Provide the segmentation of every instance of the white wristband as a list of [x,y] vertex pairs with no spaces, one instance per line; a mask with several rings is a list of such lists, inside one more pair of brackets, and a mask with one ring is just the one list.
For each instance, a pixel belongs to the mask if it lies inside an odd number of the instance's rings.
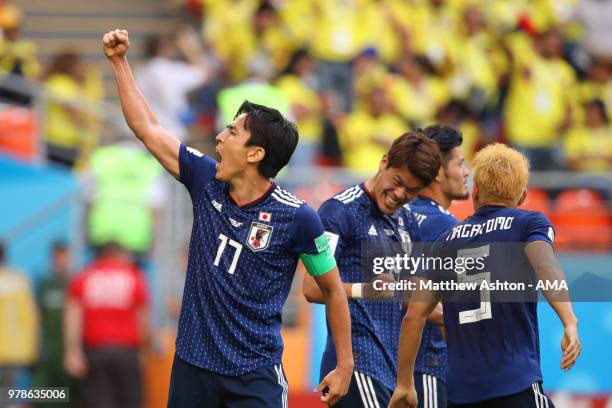
[[363,298],[363,284],[361,283],[355,283],[351,285],[351,298],[354,299],[358,299]]

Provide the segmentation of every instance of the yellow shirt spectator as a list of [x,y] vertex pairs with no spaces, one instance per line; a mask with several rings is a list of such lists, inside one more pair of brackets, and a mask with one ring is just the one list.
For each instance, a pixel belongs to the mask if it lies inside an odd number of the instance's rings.
[[19,69],[24,76],[31,79],[35,79],[40,75],[41,67],[38,58],[38,50],[36,44],[27,40],[23,40],[9,41],[0,39],[0,74],[16,73],[18,63]]
[[[451,93],[455,99],[464,100],[476,96],[482,97],[482,108],[494,106],[498,98],[498,84],[500,75],[507,69],[507,63],[503,52],[497,44],[495,39],[488,30],[482,11],[476,7],[467,7],[463,13],[463,23],[460,31],[454,36],[450,53],[452,64],[452,71],[449,82]],[[476,91],[481,95],[474,95]]]
[[[417,54],[425,55],[437,68],[444,70],[449,61],[452,44],[452,39],[456,32],[458,16],[458,8],[456,2],[451,2],[447,5],[435,6],[435,3],[445,3],[442,1],[425,1],[419,0],[412,3],[408,14],[405,16],[406,26],[409,31],[413,50]],[[398,6],[390,6],[396,10],[403,10]]]
[[290,51],[296,47],[296,42],[273,7],[257,9],[257,2],[249,0],[223,0],[219,1],[206,1],[205,13],[204,37],[211,45],[217,55],[229,65],[231,80],[237,81],[246,78],[255,66],[262,71],[262,65],[270,65],[265,68],[270,76],[286,64]]
[[311,51],[315,57],[328,61],[341,62],[349,61],[357,55],[364,46],[360,32],[360,8],[366,6],[369,0],[312,0],[315,16],[315,25],[311,31]]
[[510,142],[516,145],[529,148],[553,146],[557,143],[563,123],[567,120],[571,105],[571,93],[575,83],[575,75],[571,67],[566,62],[559,58],[545,58],[535,51],[533,47],[526,47],[524,42],[518,42],[513,50],[514,62],[504,114],[508,134]]
[[322,129],[321,107],[319,97],[316,92],[306,86],[301,78],[294,74],[286,74],[279,78],[276,85],[287,98],[290,101],[292,114],[295,119],[299,130],[300,142],[317,143],[321,142]]
[[565,149],[570,169],[580,171],[592,171],[609,172],[612,168],[612,129],[609,125],[609,121],[602,101],[597,99],[589,102],[585,105],[585,115],[584,124],[570,129],[566,137],[565,144]]
[[[608,81],[607,83],[601,83],[589,80],[578,83],[577,89],[576,103],[583,104],[596,99],[600,100],[604,103],[608,117],[612,117],[612,81]],[[575,116],[579,122],[584,120],[584,112],[578,108]]]
[[367,110],[355,111],[348,115],[343,121],[339,129],[340,146],[342,151],[344,165],[353,171],[360,174],[371,174],[377,171],[380,160],[388,150],[394,140],[408,130],[406,123],[393,113],[387,101],[384,90],[378,88],[371,93]]
[[449,93],[447,85],[444,81],[437,77],[428,75],[423,64],[419,58],[410,58],[401,60],[397,65],[400,75],[393,75],[388,77],[387,84],[391,100],[394,108],[404,119],[417,126],[421,126],[434,118],[439,109],[447,103],[449,99]]
[[76,147],[82,143],[86,128],[83,113],[78,111],[79,103],[83,98],[82,89],[80,85],[70,76],[63,74],[52,74],[45,82],[45,88],[50,98],[47,110],[47,139],[50,143],[66,147]]
[[78,158],[77,168],[81,170],[86,166],[86,162],[93,148],[97,145],[100,122],[99,103],[103,98],[103,89],[101,72],[83,66],[79,56],[71,51],[64,51],[55,57],[44,79],[44,88],[48,95],[45,133],[49,145],[72,151],[68,157],[64,157],[60,161],[72,166]]
[[383,2],[369,2],[360,9],[358,27],[360,28],[358,32],[361,37],[359,41],[362,45],[362,48],[369,47],[376,49],[377,53],[384,62],[391,65],[400,55],[401,49],[400,38],[393,25],[391,11]]
[[572,170],[581,171],[608,172],[612,170],[612,129],[608,126],[604,126],[596,128],[591,128],[583,126],[571,128],[566,137],[565,146],[566,155]]
[[4,366],[21,365],[31,365],[37,360],[37,344],[38,340],[37,331],[37,311],[30,283],[25,273],[0,266],[0,365]]

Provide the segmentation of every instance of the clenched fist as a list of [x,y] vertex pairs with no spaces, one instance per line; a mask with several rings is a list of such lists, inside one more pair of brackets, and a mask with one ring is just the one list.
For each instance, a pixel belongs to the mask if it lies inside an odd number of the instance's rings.
[[103,38],[103,51],[107,58],[119,58],[123,57],[126,53],[130,45],[128,34],[127,30],[114,29],[105,34]]
[[417,408],[418,404],[418,400],[416,391],[414,386],[407,388],[397,386],[393,394],[389,403],[388,408]]

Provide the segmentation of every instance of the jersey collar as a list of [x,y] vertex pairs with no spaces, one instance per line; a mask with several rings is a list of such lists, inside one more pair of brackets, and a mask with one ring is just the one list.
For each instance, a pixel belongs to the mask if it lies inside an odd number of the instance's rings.
[[367,188],[365,184],[365,182],[359,183],[359,187],[366,193],[372,208],[372,209],[378,213],[382,214],[382,213],[379,209],[375,200],[375,199],[371,193]]
[[425,203],[423,204],[429,204],[429,205],[438,207],[441,205],[438,203],[433,199],[429,197],[420,195],[417,195],[417,200],[421,200]]
[[249,208],[255,206],[263,201],[273,192],[277,185],[273,182],[271,182],[269,187],[263,194],[251,201],[244,204],[240,205],[234,200],[229,192],[229,184],[227,184],[226,189],[226,193],[229,200],[232,204],[241,209]]
[[494,205],[488,204],[482,206],[478,209],[474,215],[478,215],[478,216],[491,214],[492,213],[501,209],[510,208],[505,206],[499,205]]

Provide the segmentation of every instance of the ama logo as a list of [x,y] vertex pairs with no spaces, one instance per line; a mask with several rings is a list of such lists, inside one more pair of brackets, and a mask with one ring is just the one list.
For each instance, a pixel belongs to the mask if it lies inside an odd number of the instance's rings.
[[254,251],[260,251],[266,249],[268,246],[272,235],[273,227],[269,225],[264,224],[257,222],[252,222],[247,239],[247,245]]

